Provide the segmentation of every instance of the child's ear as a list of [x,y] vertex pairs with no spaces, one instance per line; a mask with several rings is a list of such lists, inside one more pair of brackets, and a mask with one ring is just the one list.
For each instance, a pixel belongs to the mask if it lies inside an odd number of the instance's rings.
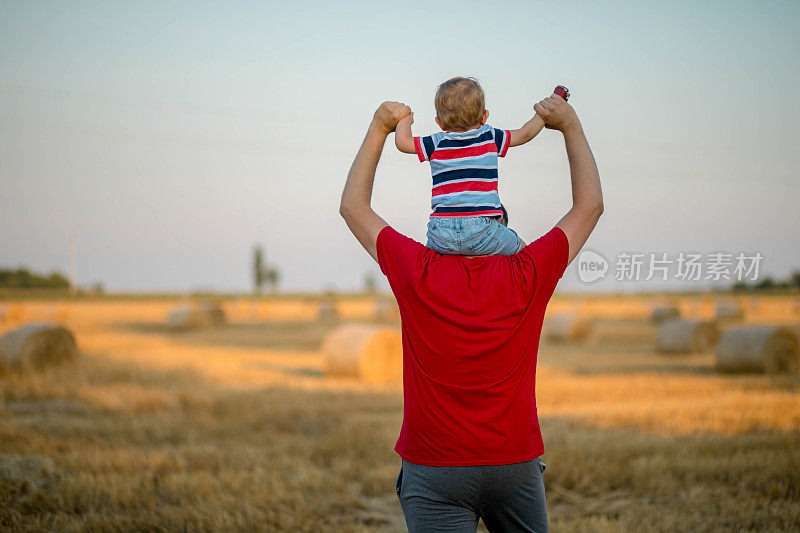
[[481,125],[484,125],[487,121],[489,116],[489,112],[488,110],[484,110],[483,117],[481,123]]
[[435,121],[438,126],[444,131],[445,129],[442,125],[440,120],[438,116],[436,118],[435,116]]

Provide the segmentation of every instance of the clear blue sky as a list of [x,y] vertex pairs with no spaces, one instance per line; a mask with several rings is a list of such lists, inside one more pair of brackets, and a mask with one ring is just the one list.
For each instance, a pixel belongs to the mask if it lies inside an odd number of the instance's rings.
[[[67,270],[69,233],[79,236],[79,283],[103,282],[111,290],[247,289],[250,283],[250,256],[253,243],[264,243],[268,258],[281,268],[285,290],[347,289],[359,287],[366,272],[379,272],[338,218],[338,199],[347,170],[375,106],[385,99],[399,99],[414,107],[417,134],[435,131],[433,93],[437,84],[454,75],[475,75],[484,86],[493,126],[515,128],[531,117],[532,105],[560,82],[568,86],[598,161],[606,199],[606,212],[588,246],[611,258],[621,251],[660,252],[761,251],[766,272],[782,277],[800,265],[799,155],[800,2],[507,2],[497,9],[485,2],[435,3],[75,2],[0,1],[0,266],[26,265],[41,270]],[[548,230],[570,206],[566,160],[559,134],[547,132],[501,161],[500,195],[511,211],[511,223],[528,242]],[[395,228],[423,242],[430,197],[429,169],[388,144],[377,176],[375,207]],[[563,288],[581,288],[574,275],[566,274]]]

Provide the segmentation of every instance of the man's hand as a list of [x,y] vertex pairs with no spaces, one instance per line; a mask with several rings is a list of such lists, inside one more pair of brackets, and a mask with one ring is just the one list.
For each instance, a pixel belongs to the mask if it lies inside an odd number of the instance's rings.
[[381,104],[373,116],[373,125],[377,127],[383,133],[387,135],[395,130],[399,121],[411,114],[411,110],[409,106],[398,102],[388,101]]
[[558,130],[563,132],[579,123],[575,112],[571,105],[558,95],[554,94],[534,105],[534,109],[539,116],[544,120],[546,128]]

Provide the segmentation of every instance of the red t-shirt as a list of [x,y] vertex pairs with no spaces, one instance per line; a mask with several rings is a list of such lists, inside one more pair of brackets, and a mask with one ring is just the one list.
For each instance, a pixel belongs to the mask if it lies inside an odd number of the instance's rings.
[[535,402],[535,380],[538,345],[546,306],[567,265],[568,241],[563,231],[556,227],[515,255],[503,256],[469,257],[440,254],[386,226],[377,238],[378,261],[398,301],[402,322],[404,405],[403,425],[395,449],[400,456],[413,463],[435,466],[461,466],[517,463],[539,457],[544,451]]

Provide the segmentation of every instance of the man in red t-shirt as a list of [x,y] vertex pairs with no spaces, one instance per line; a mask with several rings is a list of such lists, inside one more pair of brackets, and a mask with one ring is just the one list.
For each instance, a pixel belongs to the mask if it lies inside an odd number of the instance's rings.
[[403,425],[395,449],[403,460],[396,487],[409,531],[475,531],[480,517],[491,531],[547,531],[547,521],[542,474],[544,466],[538,458],[544,451],[535,402],[535,381],[538,346],[545,309],[559,279],[595,227],[604,206],[597,167],[574,109],[555,94],[533,106],[549,128],[563,132],[569,161],[572,186],[572,207],[553,229],[514,255],[470,256],[442,255],[397,232],[370,208],[373,182],[384,141],[411,109],[397,102],[385,102],[376,112],[348,176],[339,210],[355,236],[387,277],[399,305],[402,322],[404,403]]

